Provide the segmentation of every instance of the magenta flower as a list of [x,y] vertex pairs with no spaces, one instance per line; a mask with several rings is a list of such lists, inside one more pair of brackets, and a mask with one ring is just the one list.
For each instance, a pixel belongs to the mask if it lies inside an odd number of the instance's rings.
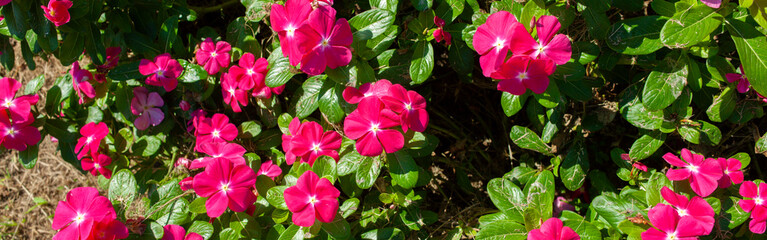
[[434,18],[434,22],[437,27],[433,34],[434,37],[436,42],[438,43],[443,40],[445,41],[445,45],[451,45],[451,34],[443,29],[445,25],[445,21],[440,18],[436,16]]
[[680,169],[670,169],[666,174],[669,180],[676,181],[680,181],[689,179],[690,186],[695,193],[702,197],[706,197],[715,191],[718,185],[718,181],[723,175],[722,169],[718,161],[711,159],[706,159],[701,155],[697,154],[693,154],[686,148],[681,151],[682,159],[669,152],[662,157],[672,166],[681,167]]
[[206,167],[209,163],[215,161],[214,158],[225,158],[231,161],[236,165],[245,164],[244,154],[246,153],[246,149],[240,145],[235,143],[217,142],[207,142],[201,144],[199,151],[206,154],[211,157],[206,157],[191,162],[189,169],[194,169]]
[[516,32],[522,32],[527,33],[523,25],[518,22],[515,16],[508,12],[504,11],[500,11],[490,15],[487,19],[485,23],[479,26],[473,38],[473,45],[476,51],[481,55],[480,60],[480,65],[485,76],[488,77],[500,67],[506,59],[512,43],[517,40],[513,38]]
[[110,200],[103,196],[100,196],[96,188],[88,187],[79,187],[71,190],[67,193],[66,201],[59,201],[53,218],[52,227],[55,230],[59,230],[53,238],[55,240],[66,240],[91,239],[93,230],[95,223],[105,221],[110,221],[116,219],[116,215]]
[[129,233],[127,227],[121,222],[115,219],[106,219],[103,221],[95,222],[93,228],[92,237],[93,235],[95,240],[107,240],[124,239],[128,237]]
[[262,163],[259,170],[256,175],[264,175],[272,179],[273,180],[277,177],[282,174],[282,170],[278,165],[274,165],[272,161],[268,161],[263,163]]
[[179,104],[179,108],[180,107],[182,111],[189,111],[189,110],[191,106],[192,105],[188,104],[190,103],[184,100],[181,100]]
[[163,227],[164,232],[163,236],[160,240],[203,240],[203,237],[196,233],[190,231],[188,235],[184,228],[178,225],[167,225]]
[[93,155],[93,154],[98,152],[101,141],[109,134],[109,129],[105,123],[101,122],[100,123],[90,122],[82,127],[80,130],[81,137],[79,138],[77,143],[75,147],[75,152],[78,153],[78,158],[81,159],[89,154]]
[[211,142],[226,142],[234,140],[237,137],[238,133],[237,127],[233,124],[229,123],[229,118],[223,114],[217,113],[210,118],[206,118],[201,120],[196,128],[196,133],[197,141],[196,150],[199,151],[201,144]]
[[721,6],[722,0],[701,0],[704,4],[712,8],[719,8]]
[[110,47],[106,49],[106,60],[104,64],[96,67],[96,74],[94,74],[95,80],[100,83],[103,83],[106,79],[106,74],[112,69],[117,66],[118,62],[120,58],[120,54],[122,50],[120,47]]
[[93,75],[89,70],[81,69],[79,63],[75,61],[71,70],[70,73],[72,76],[73,89],[74,89],[79,98],[79,103],[84,103],[86,99],[91,99],[95,98],[96,94],[95,90],[89,80],[94,79]]
[[663,204],[659,204],[648,211],[649,219],[654,227],[649,229],[641,234],[642,240],[667,240],[671,239],[680,240],[697,240],[697,237],[702,235],[699,229],[694,228],[695,223],[688,218],[684,219],[679,216],[677,211],[673,207]]
[[298,45],[295,41],[296,35],[296,30],[304,24],[313,10],[311,5],[301,2],[304,0],[287,0],[285,6],[278,4],[272,4],[270,15],[270,22],[274,31],[277,32],[280,42],[281,49],[285,56],[287,56],[291,65],[296,66],[301,62],[302,54],[298,52]]
[[145,130],[149,125],[156,126],[162,122],[164,118],[164,113],[159,107],[163,107],[164,102],[158,93],[154,92],[149,93],[147,89],[143,87],[135,87],[133,90],[134,97],[131,101],[131,111],[134,115],[138,116],[135,120],[134,124],[138,130]]
[[8,4],[13,0],[0,0],[0,6],[3,6]]
[[429,116],[426,110],[426,100],[421,95],[414,91],[408,91],[399,84],[394,84],[389,90],[389,95],[381,98],[385,104],[385,106],[396,113],[400,114],[403,133],[411,129],[417,132],[424,132],[429,121]]
[[273,88],[269,87],[264,84],[262,85],[258,85],[254,87],[251,95],[255,98],[260,99],[268,99],[272,97],[272,95],[278,95],[284,90],[285,86],[285,85]]
[[534,229],[529,232],[527,239],[530,240],[580,240],[580,236],[571,228],[563,225],[563,223],[560,219],[556,218],[550,218],[542,224],[540,229]]
[[224,41],[219,41],[214,43],[211,38],[207,38],[207,39],[199,44],[199,48],[196,53],[195,57],[198,64],[204,68],[208,74],[213,75],[219,72],[223,68],[225,68],[229,66],[231,60],[229,52],[231,51],[231,46],[228,42]]
[[70,15],[69,10],[74,4],[69,0],[50,0],[47,6],[41,6],[44,12],[44,16],[49,20],[54,23],[54,25],[58,27],[67,23],[70,21]]
[[96,152],[91,154],[91,156],[84,157],[81,161],[81,165],[84,171],[90,172],[93,176],[97,176],[99,174],[103,176],[108,179],[110,179],[112,175],[112,171],[106,167],[111,164],[112,160],[108,155],[104,154],[99,154]]
[[0,111],[9,110],[10,116],[13,121],[26,122],[33,118],[31,111],[31,106],[37,104],[39,97],[38,95],[27,95],[16,97],[16,95],[21,86],[19,82],[14,79],[5,77],[5,78],[0,79]]
[[549,84],[549,80],[548,76],[552,74],[555,70],[555,66],[553,62],[549,60],[533,59],[527,56],[514,56],[500,66],[496,72],[492,73],[492,78],[501,80],[497,86],[498,90],[510,93],[516,95],[522,95],[529,89],[537,94],[541,94],[545,92]]
[[[239,77],[234,74],[230,70],[230,72],[222,74],[221,79],[222,95],[226,104],[229,104],[234,112],[242,112],[240,105],[244,106],[248,106],[248,89],[243,85],[248,84],[244,81],[240,81]],[[232,69],[238,68],[236,65]]]
[[764,234],[767,227],[767,183],[759,183],[757,188],[757,184],[751,181],[747,181],[742,183],[739,190],[740,195],[744,198],[738,202],[739,206],[745,211],[751,213],[751,220],[749,223],[749,228],[753,233],[760,234]]
[[368,97],[372,97],[380,99],[381,97],[389,95],[389,90],[392,85],[392,83],[386,79],[382,79],[372,83],[365,83],[360,86],[359,85],[359,89],[351,87],[347,87],[342,93],[343,97],[348,103],[353,104],[357,104],[363,99]]
[[205,171],[195,176],[193,182],[194,191],[200,196],[208,198],[205,204],[207,211],[207,215],[212,218],[218,217],[228,208],[235,212],[243,212],[256,201],[256,197],[253,193],[253,189],[256,181],[256,176],[253,170],[245,164],[235,164],[231,161],[225,158],[216,158],[213,162],[205,168]]
[[256,60],[254,55],[251,53],[244,53],[239,61],[239,67],[233,67],[228,71],[231,73],[237,78],[240,83],[241,88],[246,89],[252,89],[256,86],[265,86],[265,76],[268,71],[268,61],[264,58],[260,58]]
[[184,157],[179,157],[175,163],[174,162],[174,167],[176,167],[178,168],[182,166],[185,168],[189,169],[192,161]]
[[681,221],[689,222],[689,227],[700,235],[708,235],[711,231],[715,223],[714,217],[715,213],[713,209],[703,198],[696,196],[689,200],[686,196],[674,192],[669,188],[664,186],[661,190],[661,195],[669,204],[675,208]]
[[359,103],[358,108],[346,117],[344,121],[344,131],[348,137],[356,141],[355,145],[359,153],[364,156],[379,156],[384,150],[388,153],[392,153],[401,149],[404,145],[404,138],[401,132],[389,128],[395,127],[400,125],[399,118],[392,110],[385,108],[384,104],[379,100],[374,98],[365,98]]
[[546,15],[540,17],[534,24],[538,37],[538,42],[526,31],[518,31],[514,32],[514,40],[511,44],[511,51],[516,55],[526,55],[536,59],[550,60],[559,65],[567,63],[571,59],[572,51],[571,43],[569,38],[563,34],[556,34],[561,26],[558,20],[555,16],[550,16]]
[[635,162],[632,164],[632,168],[633,167],[641,171],[645,172],[649,171],[648,170],[647,166],[640,162]]
[[142,75],[148,76],[145,83],[152,86],[161,86],[168,92],[172,91],[178,84],[177,78],[180,76],[184,69],[176,60],[172,59],[169,53],[165,53],[159,55],[154,58],[154,61],[150,61],[146,59],[142,59],[139,66],[139,70]]
[[337,161],[339,158],[337,150],[341,147],[342,139],[338,133],[332,130],[323,132],[322,126],[315,122],[307,122],[302,125],[297,135],[292,138],[291,150],[295,156],[301,157],[301,162],[306,162],[312,165],[318,157],[323,155],[331,157]]
[[742,74],[732,73],[727,73],[725,76],[728,82],[733,83],[733,82],[737,82],[737,89],[739,93],[747,93],[751,85],[748,79],[746,78],[745,73],[743,69],[743,66],[741,64],[740,69]]
[[338,198],[341,192],[335,188],[328,179],[322,178],[312,171],[305,171],[299,178],[296,185],[285,189],[284,194],[284,199],[289,210],[293,213],[292,217],[293,223],[299,226],[306,227],[312,226],[317,218],[320,222],[328,223],[333,221],[339,208]]
[[301,121],[296,117],[291,121],[288,127],[288,134],[282,134],[282,146],[284,153],[285,151],[286,163],[291,166],[295,161],[297,157],[292,149],[294,139],[299,133],[302,127]]
[[295,44],[297,44],[298,52],[302,55],[300,69],[304,72],[310,75],[318,75],[324,72],[327,66],[333,69],[338,67],[348,65],[352,57],[350,47],[353,40],[351,29],[346,19],[335,19],[336,12],[333,8],[326,6],[318,8],[310,13],[306,24],[297,29],[295,35]]
[[193,177],[186,177],[179,182],[179,186],[182,191],[186,191],[192,189],[193,189]]
[[37,127],[31,125],[34,121],[33,116],[28,116],[26,121],[22,121],[12,120],[5,111],[0,111],[0,143],[3,147],[20,151],[26,150],[28,146],[37,144],[41,139],[41,135]]
[[721,166],[723,171],[723,175],[718,182],[719,188],[727,188],[734,184],[741,184],[744,180],[744,175],[741,169],[741,163],[739,160],[732,158],[727,159],[723,158],[718,158],[717,160]]
[[574,206],[568,203],[568,202],[564,197],[560,196],[554,200],[554,202],[553,215],[556,217],[561,216],[562,211],[571,211],[575,212],[576,210]]

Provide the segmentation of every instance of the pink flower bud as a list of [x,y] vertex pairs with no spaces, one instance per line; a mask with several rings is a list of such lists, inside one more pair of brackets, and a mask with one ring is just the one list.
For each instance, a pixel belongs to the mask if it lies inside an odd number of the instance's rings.
[[188,111],[190,108],[190,104],[186,101],[182,100],[179,105],[182,110],[184,111]]
[[180,188],[184,191],[185,191],[189,190],[193,188],[193,177],[188,177],[186,178],[185,178],[179,182]]

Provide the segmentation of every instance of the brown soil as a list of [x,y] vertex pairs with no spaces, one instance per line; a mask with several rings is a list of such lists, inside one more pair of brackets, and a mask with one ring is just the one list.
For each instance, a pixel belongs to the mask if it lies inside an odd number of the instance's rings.
[[[50,239],[56,232],[51,228],[52,218],[58,201],[63,200],[70,189],[82,186],[95,186],[95,181],[92,177],[81,174],[75,167],[61,159],[56,143],[51,142],[48,136],[40,144],[40,154],[36,166],[32,169],[24,169],[17,159],[17,152],[7,150],[0,155],[0,239]],[[55,78],[67,73],[68,69],[60,64],[58,60],[50,56],[47,61],[39,57],[35,59],[37,67],[33,72],[29,70],[20,54],[17,53],[15,61],[17,66],[9,71],[5,69],[0,70],[0,76],[14,78],[24,84],[30,80],[42,74],[46,75],[46,81],[42,93],[46,92],[53,84]],[[41,93],[41,100],[38,105],[41,110],[45,99]],[[19,43],[15,42],[15,52],[20,53]]]

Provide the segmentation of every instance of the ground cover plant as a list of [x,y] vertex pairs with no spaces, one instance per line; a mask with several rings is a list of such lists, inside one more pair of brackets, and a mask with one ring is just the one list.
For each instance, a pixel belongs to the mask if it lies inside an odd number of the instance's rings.
[[513,0],[491,1],[461,0],[280,1],[252,0],[200,1],[192,0],[0,0],[0,62],[4,69],[36,69],[36,57],[56,59],[70,71],[31,79],[0,78],[0,144],[7,156],[30,170],[36,167],[44,138],[56,142],[59,156],[97,184],[69,189],[48,217],[53,239],[544,239],[764,239],[767,226],[767,188],[762,163],[767,155],[767,120],[763,119],[767,88],[767,0]]

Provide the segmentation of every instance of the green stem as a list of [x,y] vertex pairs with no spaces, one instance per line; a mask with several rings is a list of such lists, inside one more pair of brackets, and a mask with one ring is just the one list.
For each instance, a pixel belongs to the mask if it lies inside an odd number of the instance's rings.
[[215,6],[205,7],[201,7],[189,6],[189,8],[193,10],[199,15],[201,15],[212,12],[219,11],[230,6],[241,2],[238,0],[230,0]]

